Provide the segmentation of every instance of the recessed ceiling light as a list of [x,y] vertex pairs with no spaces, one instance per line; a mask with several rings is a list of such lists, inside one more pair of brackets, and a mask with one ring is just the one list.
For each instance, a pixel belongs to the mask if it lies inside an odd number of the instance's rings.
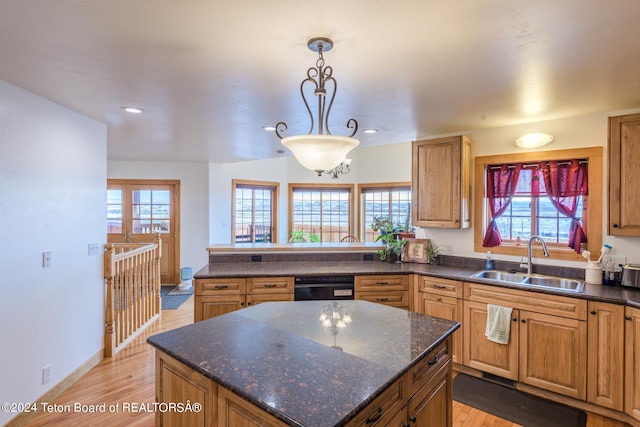
[[378,132],[378,129],[366,129],[362,132],[369,134],[373,134]]
[[129,107],[125,106],[121,108],[128,113],[139,114],[143,112],[143,110],[142,109],[134,107]]
[[273,126],[263,126],[263,129],[267,131],[275,131],[276,128]]

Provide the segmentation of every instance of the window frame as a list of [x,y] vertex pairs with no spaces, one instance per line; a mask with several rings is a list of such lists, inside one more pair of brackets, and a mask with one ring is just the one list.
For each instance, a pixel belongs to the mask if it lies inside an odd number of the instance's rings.
[[272,220],[271,243],[278,243],[278,215],[279,194],[280,182],[273,182],[249,180],[232,179],[231,229],[231,242],[235,243],[236,233],[235,235],[236,221],[236,191],[239,186],[241,187],[264,190],[268,189],[273,191],[273,197],[271,209]]
[[[365,211],[363,200],[364,193],[374,191],[386,191],[390,192],[395,191],[407,191],[412,192],[412,186],[410,181],[403,182],[370,183],[358,184],[358,214],[356,228],[358,234],[357,235],[360,241],[365,242],[364,235],[365,237],[365,229],[367,225],[364,223]],[[409,200],[410,206],[412,202],[411,197]],[[411,227],[413,227],[413,218],[411,222]],[[409,215],[413,214],[410,209]]]
[[[288,223],[287,236],[291,236],[293,228],[293,219],[294,215],[293,211],[294,205],[293,198],[293,194],[296,190],[307,191],[332,191],[337,189],[348,190],[349,194],[349,222],[348,227],[349,229],[346,235],[353,235],[354,231],[354,214],[355,206],[354,202],[355,184],[321,184],[299,183],[289,183],[288,198]],[[323,242],[327,244],[332,242]]]
[[[477,156],[475,159],[474,182],[474,252],[485,252],[490,251],[495,254],[513,255],[523,257],[527,257],[527,242],[515,243],[506,242],[498,246],[490,247],[482,247],[483,240],[487,225],[487,200],[485,196],[485,165],[495,164],[532,163],[541,161],[564,160],[573,158],[584,159],[588,161],[589,190],[588,203],[583,218],[588,225],[587,234],[587,249],[593,253],[599,253],[602,243],[602,196],[603,190],[602,147],[589,147],[583,148],[542,151],[485,156]],[[561,245],[553,244],[549,258],[574,261],[584,261],[583,257],[572,249]],[[539,258],[544,256],[540,245],[534,243],[532,256]]]

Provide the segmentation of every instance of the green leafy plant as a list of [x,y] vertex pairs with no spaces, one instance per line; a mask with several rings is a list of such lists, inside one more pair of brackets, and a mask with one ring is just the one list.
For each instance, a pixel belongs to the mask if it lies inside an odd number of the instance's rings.
[[303,243],[307,242],[314,243],[319,243],[320,239],[318,235],[314,233],[310,232],[306,232],[302,230],[293,230],[290,237],[289,242],[292,243]]
[[381,241],[385,243],[386,247],[377,251],[377,253],[381,261],[386,261],[390,252],[395,254],[398,260],[400,258],[406,241],[398,238],[397,230],[388,216],[384,216],[380,217],[374,217],[374,221],[371,227],[374,231],[379,231],[380,235],[376,239],[376,241]]
[[437,256],[441,254],[442,250],[441,246],[434,246],[430,241],[429,245],[426,250],[426,253],[430,263],[436,261]]

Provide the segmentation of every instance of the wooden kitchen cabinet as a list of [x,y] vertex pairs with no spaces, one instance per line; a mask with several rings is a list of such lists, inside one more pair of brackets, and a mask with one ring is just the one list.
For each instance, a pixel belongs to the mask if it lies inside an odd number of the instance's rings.
[[519,337],[519,368],[518,381],[527,384],[582,400],[586,400],[586,362],[587,340],[587,326],[585,321],[554,316],[520,310]]
[[194,318],[196,322],[217,316],[263,302],[274,301],[293,301],[293,277],[262,277],[258,278],[227,278],[205,279],[195,279],[195,297]]
[[[220,387],[218,401],[218,415],[217,426],[222,427],[285,427],[288,425],[272,416],[265,411],[246,401],[225,388]],[[198,424],[178,424],[188,426]]]
[[[464,290],[465,294],[464,311],[464,329],[463,364],[482,371],[582,400],[586,400],[586,358],[587,348],[586,301],[567,297],[466,283]],[[492,342],[484,336],[487,317],[487,304],[496,304],[513,308],[509,343],[505,345]]]
[[624,314],[625,306],[608,303],[593,301],[588,301],[588,308],[589,313],[587,326],[588,332],[587,377],[587,401],[605,407],[623,412],[624,404]]
[[355,292],[354,295],[355,299],[368,301],[409,310],[411,306],[409,298],[409,275],[363,275],[361,276],[355,276],[354,287]]
[[391,427],[412,426],[452,427],[452,365],[450,353],[450,337],[433,350],[429,355],[414,366],[382,394],[366,407],[363,411],[347,424],[347,427],[374,427],[387,426]]
[[609,215],[608,229],[610,235],[623,236],[640,236],[640,169],[638,165],[640,161],[640,113],[609,118]]
[[470,301],[465,301],[463,322],[465,326],[464,330],[463,361],[464,365],[505,378],[517,381],[518,377],[518,322],[519,310],[514,310],[512,314],[513,321],[510,331],[508,344],[499,344],[489,340],[485,335],[487,316],[487,303]]
[[155,426],[207,426],[212,427],[216,426],[217,402],[217,385],[212,381],[187,367],[161,351],[156,351],[156,394],[157,402],[177,402],[184,403],[188,401],[193,403],[197,402],[202,405],[202,411],[155,411]]
[[463,282],[446,279],[423,276],[418,276],[417,281],[417,286],[416,299],[414,303],[414,310],[419,313],[442,318],[459,322],[462,326],[452,334],[452,362],[462,364],[463,332],[463,317],[462,312],[463,302],[462,298],[463,294]]
[[453,136],[412,142],[412,219],[413,225],[423,227],[454,228],[469,228],[471,224],[471,208],[470,204],[471,190],[471,140],[464,136]]
[[626,413],[637,420],[640,420],[640,308],[625,307],[625,400],[624,409]]

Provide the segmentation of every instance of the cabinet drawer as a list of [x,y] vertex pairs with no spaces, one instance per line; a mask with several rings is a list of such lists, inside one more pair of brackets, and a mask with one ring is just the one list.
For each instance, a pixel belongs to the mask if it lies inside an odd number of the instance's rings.
[[433,351],[415,365],[408,371],[406,376],[407,380],[407,396],[409,397],[416,393],[434,374],[439,368],[450,361],[450,344],[451,338],[449,337],[446,341],[437,346]]
[[404,387],[405,377],[403,376],[380,395],[376,398],[353,419],[347,423],[348,427],[360,426],[365,427],[380,425],[391,416],[395,415],[404,405],[408,399],[404,395],[405,389]]
[[418,289],[420,292],[424,292],[446,296],[462,298],[463,292],[463,283],[458,281],[433,277],[419,276],[418,285]]
[[246,285],[246,280],[243,278],[227,278],[225,279],[196,279],[196,289],[195,291],[196,295],[209,295],[232,294],[243,294],[247,292],[245,291]]
[[247,279],[247,293],[251,294],[278,293],[293,293],[293,284],[294,282],[293,277],[265,277],[261,278],[251,278]]
[[494,304],[540,313],[581,320],[587,320],[587,301],[576,298],[559,296],[535,292],[524,291],[494,286],[481,285],[472,283],[466,283],[464,288],[465,300]]
[[355,291],[388,291],[393,290],[408,291],[409,287],[409,275],[369,275],[365,276],[355,276]]
[[400,308],[409,308],[409,291],[399,291],[377,292],[373,291],[361,292],[355,291],[355,298],[359,300],[363,300]]

